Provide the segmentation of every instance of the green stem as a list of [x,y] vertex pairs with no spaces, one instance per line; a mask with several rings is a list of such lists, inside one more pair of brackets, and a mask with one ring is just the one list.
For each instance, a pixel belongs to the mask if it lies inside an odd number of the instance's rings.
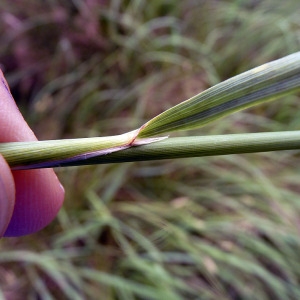
[[[234,154],[262,152],[285,150],[291,150],[300,149],[300,131],[285,131],[283,132],[251,133],[208,136],[199,136],[171,138],[145,145],[132,147],[124,150],[104,155],[94,157],[78,161],[61,162],[58,164],[54,163],[45,167],[66,166],[72,166],[114,163],[143,161],[169,159],[208,156]],[[2,151],[0,146],[0,152],[5,158],[7,153]],[[12,167],[17,165],[12,161],[8,161]],[[35,143],[44,143],[44,146],[47,147],[47,141]],[[87,144],[89,139],[84,139]],[[63,154],[56,153],[58,156]],[[21,167],[17,169],[23,169]]]

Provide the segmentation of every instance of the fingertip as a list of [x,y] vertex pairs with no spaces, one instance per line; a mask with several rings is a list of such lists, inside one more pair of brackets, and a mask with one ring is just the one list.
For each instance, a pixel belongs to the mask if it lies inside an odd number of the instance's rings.
[[[58,212],[63,202],[64,196],[64,191],[56,175],[52,169],[21,171],[17,171],[11,172],[3,157],[0,161],[0,233],[3,233],[9,221],[8,227],[5,232],[4,236],[19,236],[29,234],[37,231],[43,228],[51,222]],[[10,92],[9,87],[0,69],[0,101],[1,105],[0,114],[0,142],[25,141],[33,141],[37,140],[34,134],[25,121],[17,107]]]
[[15,201],[15,188],[13,176],[8,165],[2,156],[0,154],[0,237],[2,236],[6,229],[11,219],[13,213]]
[[64,197],[64,190],[56,175],[52,169],[37,169],[39,170],[13,171],[16,189],[16,202],[12,218],[6,231],[4,236],[21,236],[33,233],[42,229],[50,223],[56,216],[63,203]]

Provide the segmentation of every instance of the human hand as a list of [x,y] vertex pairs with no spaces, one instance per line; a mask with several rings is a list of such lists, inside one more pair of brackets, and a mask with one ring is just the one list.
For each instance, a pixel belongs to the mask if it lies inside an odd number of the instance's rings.
[[[64,196],[64,190],[52,169],[43,169],[20,171],[11,171],[4,158],[0,155],[0,236],[20,236],[29,234],[37,231],[41,229],[51,222],[58,212],[63,202]],[[33,141],[37,140],[35,136],[23,118],[16,105],[9,89],[6,81],[0,69],[0,142],[29,141]]]

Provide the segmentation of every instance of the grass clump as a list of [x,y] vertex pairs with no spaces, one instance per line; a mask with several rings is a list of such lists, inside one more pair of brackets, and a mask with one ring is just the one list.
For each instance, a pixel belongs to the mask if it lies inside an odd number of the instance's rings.
[[[212,158],[192,158],[172,161],[133,163],[72,168],[57,170],[67,192],[66,202],[56,221],[43,231],[28,237],[0,240],[0,284],[3,297],[15,299],[19,297],[50,299],[60,298],[71,299],[217,299],[299,299],[299,280],[299,166],[298,152],[234,155]],[[299,51],[299,29],[297,1],[285,1],[257,1],[181,1],[113,1],[100,3],[79,1],[67,3],[47,1],[43,5],[32,1],[17,6],[10,1],[2,1],[1,51],[0,55],[12,90],[25,116],[40,139],[99,136],[117,134],[136,128],[155,115],[210,86],[260,64]],[[297,95],[290,95],[279,101],[240,113],[196,131],[200,135],[265,131],[299,130],[299,103]]]

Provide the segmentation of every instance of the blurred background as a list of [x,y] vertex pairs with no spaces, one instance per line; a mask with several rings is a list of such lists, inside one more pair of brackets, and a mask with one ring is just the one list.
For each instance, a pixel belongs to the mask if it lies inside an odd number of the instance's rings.
[[[5,299],[260,299],[300,299],[300,157],[297,151],[282,152],[108,165],[64,168],[55,170],[66,188],[65,204],[55,221],[42,231],[22,238],[8,238],[0,240],[0,298]],[[300,50],[300,5],[298,0],[188,0],[184,1],[168,0],[74,0],[70,1],[48,0],[40,1],[0,0],[0,63],[20,109],[39,139],[77,138],[118,134],[137,128],[155,115],[221,81],[271,60]],[[300,130],[300,108],[299,95],[290,95],[274,102],[235,114],[205,127],[181,135],[201,135],[269,131]]]

